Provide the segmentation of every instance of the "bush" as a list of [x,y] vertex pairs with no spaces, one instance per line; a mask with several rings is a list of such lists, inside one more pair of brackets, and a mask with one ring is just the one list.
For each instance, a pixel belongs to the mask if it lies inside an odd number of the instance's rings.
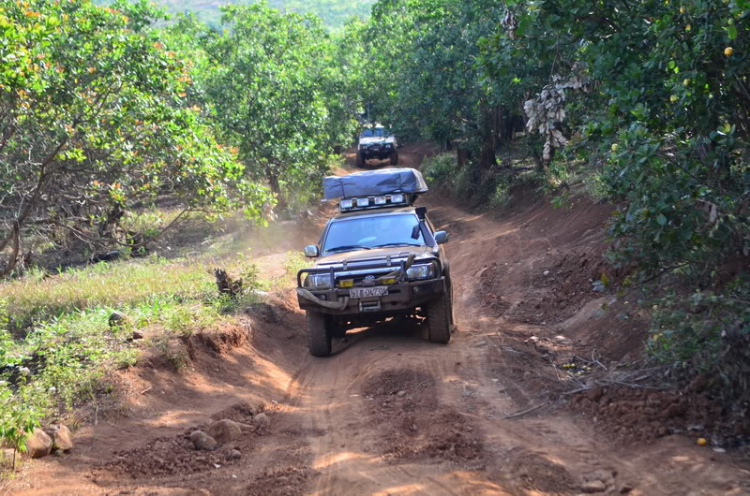
[[679,376],[689,376],[700,373],[710,376],[717,390],[731,398],[742,401],[750,399],[750,385],[746,380],[750,371],[750,278],[736,280],[720,291],[707,291],[697,290],[689,296],[673,292],[657,301],[653,308],[654,316],[651,335],[647,343],[647,351],[661,362],[672,367]]

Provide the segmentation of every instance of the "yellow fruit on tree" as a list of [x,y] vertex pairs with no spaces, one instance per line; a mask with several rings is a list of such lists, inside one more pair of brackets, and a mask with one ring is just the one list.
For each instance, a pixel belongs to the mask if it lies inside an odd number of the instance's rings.
[[671,95],[670,100],[672,102],[676,102],[678,100],[678,96],[676,95]]
[[685,7],[680,7],[680,13],[684,14],[686,11]]
[[619,148],[619,145],[616,143],[615,143],[611,145],[611,148],[612,152],[617,152]]
[[724,51],[724,54],[727,56],[731,56],[733,53],[733,48],[731,47],[726,47]]

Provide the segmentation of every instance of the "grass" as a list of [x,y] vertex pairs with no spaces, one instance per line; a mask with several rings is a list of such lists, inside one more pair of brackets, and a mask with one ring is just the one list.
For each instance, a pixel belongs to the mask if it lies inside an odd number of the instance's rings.
[[[52,420],[65,420],[78,408],[110,392],[111,384],[107,379],[113,371],[136,365],[143,348],[158,350],[178,372],[191,365],[180,340],[201,331],[239,323],[236,312],[264,298],[261,290],[289,287],[289,280],[307,263],[301,254],[289,252],[284,262],[287,276],[267,280],[261,279],[250,255],[248,240],[259,246],[272,246],[284,232],[274,228],[248,235],[242,223],[231,217],[222,223],[210,224],[191,218],[169,242],[171,259],[156,256],[92,265],[51,274],[40,269],[30,269],[22,278],[0,283],[0,442],[22,449],[27,432]],[[233,278],[243,278],[244,290],[237,298],[218,294],[213,271],[217,267],[225,268]],[[175,212],[166,211],[143,214],[129,219],[133,227],[154,226],[156,230],[174,218]],[[127,317],[114,326],[109,319],[116,310]],[[136,329],[145,339],[133,339]]]
[[[95,399],[105,386],[105,378],[114,370],[128,367],[137,363],[141,348],[152,347],[163,352],[166,359],[180,371],[189,363],[184,356],[176,356],[170,342],[198,331],[237,322],[234,311],[258,300],[257,288],[261,285],[255,267],[247,256],[229,256],[220,263],[207,255],[169,260],[157,257],[94,265],[51,275],[35,269],[19,279],[0,284],[0,438],[12,446],[22,447],[26,432],[47,421],[64,416],[82,404]],[[243,277],[246,291],[235,299],[217,293],[212,268],[223,266],[235,277]],[[128,316],[120,325],[110,326],[110,317],[115,310]],[[147,339],[133,340],[133,332],[138,328]]]

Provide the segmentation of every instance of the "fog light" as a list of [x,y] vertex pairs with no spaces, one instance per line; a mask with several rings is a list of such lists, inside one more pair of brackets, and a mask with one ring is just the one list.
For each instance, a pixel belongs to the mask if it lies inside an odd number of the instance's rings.
[[340,208],[343,209],[349,209],[353,207],[353,200],[349,199],[345,199],[340,201]]
[[339,283],[339,287],[342,288],[350,288],[354,286],[354,280],[341,280]]
[[378,205],[385,205],[387,202],[387,198],[385,197],[376,197],[375,200],[375,204]]
[[368,207],[370,204],[370,199],[368,198],[359,198],[355,201],[357,202],[357,207]]
[[402,194],[394,194],[396,195],[391,195],[391,202],[394,203],[403,203],[404,201],[404,195]]

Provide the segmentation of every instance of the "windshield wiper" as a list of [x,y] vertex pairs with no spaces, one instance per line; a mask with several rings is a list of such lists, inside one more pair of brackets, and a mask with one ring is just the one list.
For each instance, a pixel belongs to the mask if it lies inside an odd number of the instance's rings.
[[388,243],[386,244],[378,245],[373,248],[377,248],[392,247],[407,246],[418,247],[425,246],[420,244],[406,243]]
[[331,253],[350,250],[362,249],[371,250],[372,248],[367,246],[357,245],[346,245],[328,249],[325,251]]

